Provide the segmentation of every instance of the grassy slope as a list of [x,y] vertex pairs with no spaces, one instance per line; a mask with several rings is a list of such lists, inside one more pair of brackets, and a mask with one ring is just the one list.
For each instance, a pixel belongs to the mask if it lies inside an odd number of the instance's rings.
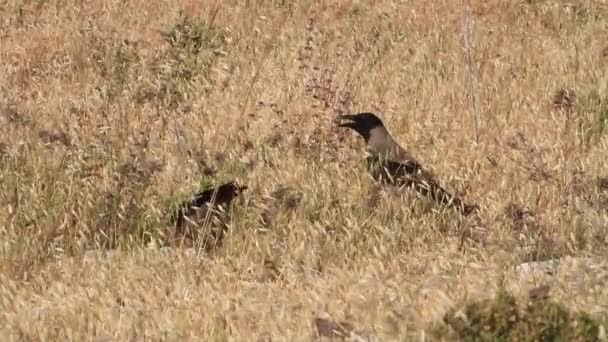
[[[2,336],[41,338],[106,336],[118,340],[146,335],[155,339],[207,338],[309,339],[312,316],[328,316],[353,323],[358,329],[386,340],[419,337],[449,309],[470,298],[484,298],[505,283],[510,267],[524,261],[555,256],[606,256],[607,193],[596,185],[596,178],[608,175],[606,138],[602,126],[608,121],[606,7],[598,1],[477,1],[473,2],[477,102],[480,114],[480,143],[474,146],[466,91],[460,1],[414,1],[347,4],[337,1],[304,1],[292,6],[279,1],[227,2],[107,2],[51,1],[45,2],[8,1],[0,10],[0,179],[0,323]],[[410,194],[386,192],[374,203],[361,159],[362,143],[350,134],[336,133],[332,121],[337,111],[378,111],[398,140],[436,173],[445,185],[478,202],[483,209],[480,219],[464,221],[451,211],[432,211],[433,205]],[[235,178],[251,187],[235,208],[233,229],[225,247],[208,259],[182,250],[149,251],[146,246],[160,245],[167,225],[165,215],[172,199],[195,190],[209,168],[216,170],[215,181]],[[580,269],[560,276],[552,295],[570,307],[597,314],[608,306],[604,272]],[[572,106],[553,107],[554,94],[564,88],[576,92]],[[110,260],[102,257],[82,258],[88,248],[120,249]],[[281,200],[267,198],[281,186],[291,189]],[[263,227],[258,217],[271,212],[271,223]],[[192,14],[193,22],[179,16],[180,9]]]

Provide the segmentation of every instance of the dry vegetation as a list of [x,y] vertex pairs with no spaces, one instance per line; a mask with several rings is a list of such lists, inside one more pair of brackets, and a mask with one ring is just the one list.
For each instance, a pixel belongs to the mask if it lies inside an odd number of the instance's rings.
[[[530,288],[550,285],[549,299],[604,323],[608,303],[608,199],[608,72],[608,5],[603,1],[473,1],[473,56],[477,73],[474,85],[480,122],[478,145],[474,144],[466,90],[460,1],[182,1],[6,1],[0,2],[0,336],[12,340],[249,340],[308,340],[316,335],[353,334],[351,338],[385,340],[454,340],[460,328],[448,324],[455,309],[472,316],[468,302],[491,298],[504,287],[522,301]],[[436,173],[443,184],[481,205],[480,217],[466,220],[408,192],[374,191],[364,168],[361,141],[350,132],[334,130],[333,119],[341,111],[376,111],[400,142]],[[166,244],[170,206],[205,185],[235,179],[250,187],[233,205],[231,229],[223,247],[210,254]],[[519,282],[513,268],[523,262],[553,258],[565,260],[551,279]],[[595,330],[605,336],[605,323]],[[560,320],[570,316],[556,309]]]

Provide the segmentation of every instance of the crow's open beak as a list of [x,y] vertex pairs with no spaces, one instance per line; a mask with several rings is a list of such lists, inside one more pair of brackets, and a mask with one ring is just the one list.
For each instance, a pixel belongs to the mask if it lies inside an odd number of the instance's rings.
[[340,127],[354,128],[355,124],[356,124],[355,117],[354,115],[348,114],[342,114],[344,115],[340,115],[337,119],[337,126]]

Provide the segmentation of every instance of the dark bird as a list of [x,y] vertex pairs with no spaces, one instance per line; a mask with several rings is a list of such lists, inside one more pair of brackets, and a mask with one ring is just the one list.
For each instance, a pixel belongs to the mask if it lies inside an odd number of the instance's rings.
[[368,168],[374,180],[381,184],[386,184],[411,187],[420,193],[431,198],[436,202],[456,208],[464,215],[468,215],[477,210],[478,206],[464,203],[462,199],[449,193],[438,184],[431,173],[423,168],[421,164],[395,141],[380,119],[374,113],[345,114],[339,117],[338,127],[346,127],[354,130],[365,140],[369,154],[367,160]]
[[[241,186],[235,182],[228,182],[217,187],[200,192],[194,195],[192,199],[182,202],[174,212],[171,221],[175,223],[174,238],[181,239],[195,240],[202,237],[202,245],[208,250],[214,247],[221,245],[227,228],[225,221],[226,216],[229,210],[231,202],[247,188],[247,186]],[[200,229],[209,229],[205,232],[201,232]]]

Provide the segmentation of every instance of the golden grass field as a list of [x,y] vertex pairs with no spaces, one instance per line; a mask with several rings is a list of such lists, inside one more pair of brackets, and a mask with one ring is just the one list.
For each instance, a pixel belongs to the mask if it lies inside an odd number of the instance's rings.
[[[443,320],[448,312],[493,296],[504,287],[525,303],[529,289],[549,283],[551,300],[601,321],[600,334],[604,339],[608,308],[608,65],[608,3],[604,1],[476,1],[472,2],[474,87],[479,123],[479,143],[474,142],[471,109],[467,89],[461,1],[157,1],[5,1],[0,2],[0,340],[152,341],[292,341],[316,339],[315,317],[351,324],[356,332],[350,339],[385,341],[459,340]],[[385,190],[376,199],[365,169],[363,141],[352,132],[335,129],[335,115],[346,112],[376,111],[400,143],[436,174],[442,184],[481,206],[480,216],[466,219],[408,191]],[[168,209],[176,200],[197,192],[200,183],[234,180],[250,187],[234,204],[226,245],[211,254],[164,243],[169,228]],[[523,262],[562,259],[554,277],[520,281],[514,268]]]

